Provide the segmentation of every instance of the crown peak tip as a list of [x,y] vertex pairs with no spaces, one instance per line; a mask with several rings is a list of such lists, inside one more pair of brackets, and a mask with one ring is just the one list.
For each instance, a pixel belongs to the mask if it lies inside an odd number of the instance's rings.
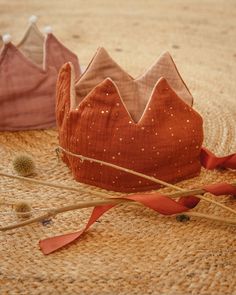
[[158,82],[164,84],[168,84],[168,82],[166,78],[162,76],[162,78],[161,76]]
[[7,33],[3,35],[2,38],[3,43],[6,44],[10,43],[12,39],[12,36],[9,34]]
[[156,89],[160,89],[158,90],[163,89],[168,90],[172,89],[173,90],[169,83],[168,84],[168,80],[164,77],[160,77],[156,84]]
[[99,53],[105,51],[104,47],[100,46],[98,47],[97,48],[97,53]]
[[31,15],[28,20],[30,24],[35,24],[37,22],[38,18],[36,15]]
[[170,51],[166,50],[167,51],[162,52],[161,57],[165,57],[169,58],[172,57]]
[[74,67],[72,62],[66,62],[63,66],[64,68],[69,69],[73,68]]

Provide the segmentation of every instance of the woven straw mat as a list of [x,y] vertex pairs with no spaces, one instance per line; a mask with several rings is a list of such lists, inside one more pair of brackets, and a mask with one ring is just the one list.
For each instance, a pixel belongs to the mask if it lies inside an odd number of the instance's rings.
[[[178,222],[172,217],[164,217],[140,206],[123,206],[108,211],[78,242],[45,257],[39,249],[38,242],[41,238],[74,231],[82,228],[89,216],[91,209],[79,210],[58,215],[51,224],[44,226],[39,222],[22,228],[0,233],[0,294],[178,294],[236,294],[236,245],[236,227],[191,217],[190,222],[182,223]],[[2,1],[2,12],[1,29],[14,31],[14,36],[21,36],[25,25],[25,20],[33,11],[37,11],[44,21],[51,22],[57,35],[78,54],[82,64],[88,63],[98,45],[104,45],[113,57],[130,73],[136,76],[144,71],[163,50],[169,50],[173,56],[180,71],[195,99],[194,107],[200,112],[204,119],[205,145],[218,155],[225,155],[236,151],[236,102],[235,95],[236,59],[235,42],[236,28],[234,23],[235,9],[235,1],[219,1],[212,6],[211,1],[206,1],[202,4],[185,1],[172,1],[172,5],[164,1],[151,1],[146,7],[146,1],[120,1],[115,4],[105,0],[102,6],[95,0],[89,5],[84,2],[69,1],[65,8],[64,2],[46,1],[35,2],[29,7],[18,6],[20,2],[15,1]],[[54,150],[57,145],[57,130],[50,130],[12,133],[8,132],[0,132],[0,155],[1,171],[13,173],[12,160],[18,152],[25,152],[34,157],[37,167],[36,179],[58,183],[79,188],[81,193],[72,192],[0,177],[0,197],[2,201],[11,202],[24,199],[30,202],[34,208],[54,207],[71,204],[78,201],[95,199],[95,195],[84,192],[85,185],[75,182],[69,170],[62,162],[58,163]],[[200,187],[205,184],[224,181],[232,182],[236,177],[233,171],[207,171],[203,169],[200,176],[177,184],[183,188]],[[215,206],[202,201],[195,210],[222,216],[234,217]],[[11,211],[11,206],[1,205],[1,226],[18,221],[14,214],[3,213]],[[236,200],[225,196],[217,198],[220,202],[236,209]],[[12,23],[8,14],[11,10],[17,21]],[[101,191],[98,187],[92,189]],[[21,18],[17,18],[20,12]]]

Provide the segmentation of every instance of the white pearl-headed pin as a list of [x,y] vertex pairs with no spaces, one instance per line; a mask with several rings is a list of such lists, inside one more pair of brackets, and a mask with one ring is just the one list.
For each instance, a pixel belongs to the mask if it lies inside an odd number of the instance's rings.
[[12,36],[9,34],[7,33],[3,35],[2,38],[3,43],[6,44],[10,43],[12,39]]
[[54,31],[53,30],[51,26],[47,26],[43,28],[45,29],[43,30],[45,34],[50,34]]
[[38,18],[36,15],[31,15],[28,20],[29,22],[29,24],[35,24],[37,22]]

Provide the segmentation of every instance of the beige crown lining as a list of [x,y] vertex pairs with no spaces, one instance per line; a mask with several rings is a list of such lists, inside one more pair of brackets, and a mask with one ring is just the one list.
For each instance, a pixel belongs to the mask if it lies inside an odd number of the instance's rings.
[[45,39],[43,35],[39,30],[36,24],[32,23],[28,28],[23,38],[19,44],[17,46],[26,57],[38,65],[42,66],[44,62],[44,39]]
[[164,77],[179,97],[189,105],[192,105],[193,99],[191,94],[182,79],[169,53],[167,52],[161,55],[157,61],[142,75],[135,79],[133,78],[116,63],[109,55],[104,48],[99,48],[97,52],[88,66],[84,73],[76,84],[76,98],[73,105],[78,105],[89,92],[100,83],[107,78],[110,78],[118,88],[121,98],[134,121],[138,122],[142,116],[152,93],[154,86],[161,77]]

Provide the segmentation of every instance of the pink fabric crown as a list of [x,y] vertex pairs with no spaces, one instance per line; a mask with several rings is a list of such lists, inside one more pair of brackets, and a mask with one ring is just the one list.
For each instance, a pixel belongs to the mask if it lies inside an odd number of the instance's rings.
[[41,129],[55,126],[55,91],[57,75],[60,68],[64,63],[69,61],[73,63],[76,77],[80,76],[81,72],[77,56],[64,46],[57,39],[51,32],[51,27],[47,28],[46,36],[43,35],[36,26],[36,17],[31,17],[29,26],[21,42],[16,46],[11,43],[10,35],[3,36],[3,44],[0,54],[0,108],[1,112],[0,121],[0,131],[11,131],[20,130]]

